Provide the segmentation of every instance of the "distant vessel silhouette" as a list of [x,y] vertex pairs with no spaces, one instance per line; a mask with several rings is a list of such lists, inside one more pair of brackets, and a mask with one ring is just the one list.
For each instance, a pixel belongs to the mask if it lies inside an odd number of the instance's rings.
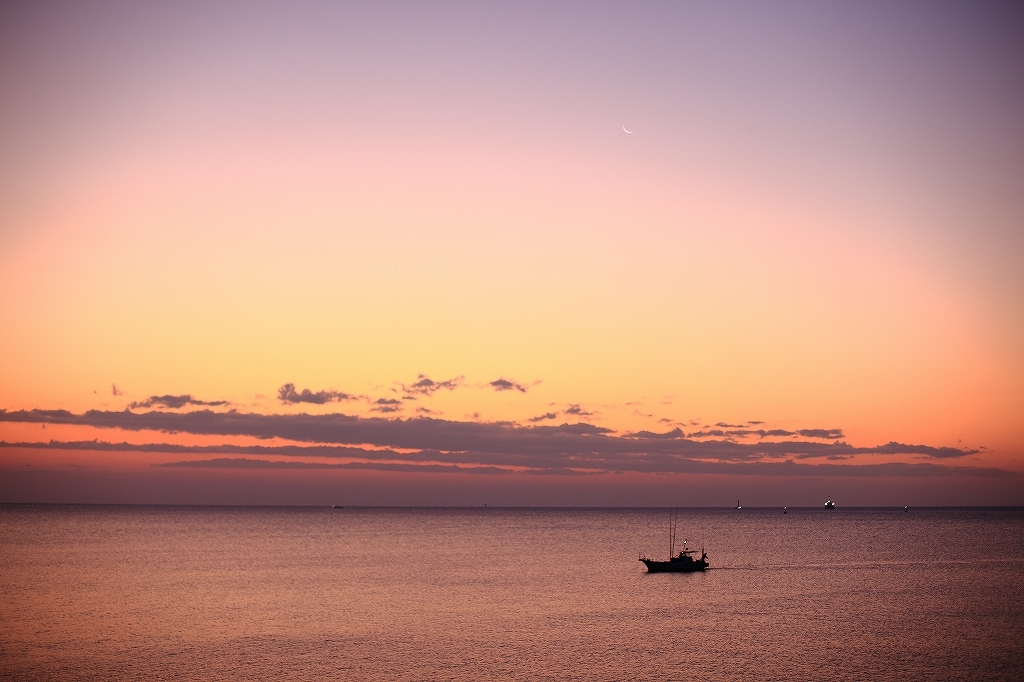
[[824,505],[826,509],[834,509],[835,505],[833,501],[829,497],[825,503],[825,505]]
[[675,541],[677,525],[677,519],[674,510],[670,518],[669,541],[669,557],[667,561],[653,560],[642,555],[637,558],[646,565],[648,573],[663,572],[694,572],[703,571],[709,566],[706,551],[702,548],[701,557],[698,561],[691,556],[697,552],[687,548],[687,539],[683,541],[683,549],[676,555],[675,550]]
[[741,505],[739,500],[737,500],[736,510],[737,509],[742,509]]

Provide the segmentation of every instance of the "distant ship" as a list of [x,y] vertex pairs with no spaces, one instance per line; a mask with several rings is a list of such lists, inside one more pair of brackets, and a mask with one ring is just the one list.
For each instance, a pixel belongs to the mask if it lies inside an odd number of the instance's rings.
[[687,540],[683,541],[683,549],[675,555],[675,542],[677,523],[676,516],[674,512],[670,518],[669,541],[669,559],[665,561],[653,560],[641,555],[637,558],[646,565],[648,573],[663,572],[693,572],[704,571],[708,566],[707,554],[702,547],[701,552],[702,556],[698,561],[690,555],[696,554],[696,550],[687,549]]
[[825,505],[824,505],[826,509],[834,509],[835,505],[835,504],[829,497],[825,503]]
[[742,509],[741,505],[739,500],[737,500],[736,510],[737,509]]

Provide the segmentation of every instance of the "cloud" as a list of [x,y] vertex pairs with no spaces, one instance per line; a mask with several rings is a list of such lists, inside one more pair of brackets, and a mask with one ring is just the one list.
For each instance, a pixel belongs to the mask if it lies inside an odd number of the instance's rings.
[[973,454],[977,454],[981,451],[977,449],[962,449],[949,447],[933,448],[928,446],[918,445],[905,445],[891,440],[890,442],[874,449],[879,454],[919,454],[941,459],[956,458]]
[[[306,447],[368,446],[411,453],[388,458],[528,468],[543,471],[562,469],[601,471],[659,472],[693,471],[697,460],[729,464],[860,455],[915,455],[938,461],[978,454],[978,450],[895,443],[872,447],[855,447],[843,442],[826,443],[808,440],[743,442],[726,440],[695,440],[676,432],[615,435],[609,429],[585,423],[522,426],[507,422],[457,421],[426,417],[391,419],[333,414],[260,414],[203,410],[182,413],[158,411],[139,413],[92,410],[78,415],[65,410],[0,411],[0,422],[71,424],[131,431],[175,432],[209,436],[246,436],[261,439],[276,438],[315,445]],[[360,451],[360,457],[372,457],[365,451]]]
[[351,395],[335,391],[321,391],[314,393],[307,388],[297,393],[294,383],[285,383],[278,391],[278,397],[281,402],[293,404],[301,403],[322,404],[330,402],[336,402],[352,400],[355,398]]
[[549,412],[542,415],[528,419],[530,420],[527,421],[535,423],[547,420],[552,420],[557,418],[558,414],[553,412]]
[[[774,463],[747,463],[733,464],[687,460],[675,473],[740,475],[745,476],[802,476],[825,477],[897,477],[926,478],[960,476],[988,478],[1020,478],[1020,474],[995,468],[942,466],[926,463],[913,464],[897,463],[884,463],[861,465]],[[493,466],[461,466],[457,464],[362,462],[334,463],[316,463],[258,460],[243,458],[219,458],[208,460],[188,460],[153,465],[163,467],[192,468],[276,469],[350,469],[429,473],[516,474],[578,475],[582,472],[567,468],[554,468],[542,471],[532,470],[520,472]]]
[[112,395],[116,396],[120,396],[124,393],[118,389],[115,382],[111,386]]
[[464,378],[462,375],[446,381],[437,382],[423,374],[419,374],[417,381],[410,385],[400,384],[402,390],[408,396],[422,395],[429,396],[441,389],[454,390],[462,385]]
[[528,392],[528,387],[511,380],[507,380],[503,378],[496,379],[488,384],[497,391],[504,391],[515,390],[524,393]]
[[281,446],[237,445],[227,444],[202,446],[161,443],[138,444],[125,442],[117,443],[97,440],[81,441],[59,441],[51,440],[47,442],[29,442],[11,443],[0,441],[0,447],[15,448],[80,450],[89,451],[141,452],[152,453],[213,453],[275,455],[319,457],[357,457],[376,456],[391,459],[401,459],[407,455],[388,450],[375,450],[369,451],[359,447],[308,445],[285,445]]
[[157,464],[153,466],[174,468],[261,469],[352,469],[386,471],[432,473],[510,474],[510,470],[496,467],[480,466],[461,466],[453,464],[420,464],[365,462],[333,463],[317,463],[251,459],[247,458],[216,458],[208,460],[188,460]]
[[671,431],[664,433],[658,433],[647,431],[642,431],[624,434],[624,437],[642,439],[672,439],[683,438],[687,435],[681,431],[678,427]]
[[731,424],[720,422],[715,424],[716,427],[725,428],[742,428],[746,426],[745,424]]
[[172,409],[179,409],[188,405],[207,406],[219,406],[228,404],[228,401],[203,401],[195,399],[190,395],[173,396],[169,395],[162,396],[153,396],[143,401],[130,403],[129,407],[132,409],[143,408],[150,408],[158,406],[162,406]]
[[[534,465],[506,461],[511,457],[496,457],[474,452],[367,450],[356,447],[313,445],[262,446],[252,445],[187,446],[176,444],[137,444],[96,441],[61,442],[51,441],[47,443],[0,443],[0,447],[10,448],[110,451],[180,454],[221,454],[230,456],[157,464],[153,466],[190,468],[281,469],[368,469],[417,472],[567,474],[623,472],[836,477],[939,477],[962,476],[989,478],[1022,478],[1018,473],[994,468],[940,465],[931,463],[811,464],[790,460],[771,462],[742,462],[704,459],[705,453],[697,453],[697,457],[674,458],[652,466],[651,460],[620,461],[613,467],[599,467],[584,459],[582,468],[579,461],[543,457]],[[358,459],[363,461],[330,463],[255,459],[238,455],[259,457],[302,457]],[[530,427],[567,433],[575,431],[562,427]],[[828,460],[841,460],[852,455],[829,455]],[[896,450],[927,446],[906,446],[890,443]]]
[[571,415],[584,417],[587,416],[593,416],[594,413],[583,410],[579,404],[573,404],[563,412],[566,414]]
[[760,435],[759,431],[744,429],[731,429],[724,432],[726,438],[746,438],[751,436]]
[[381,398],[372,403],[376,406],[370,409],[373,411],[383,413],[394,413],[400,411],[403,406],[402,400],[394,399]]
[[[727,429],[729,430],[717,429],[712,429],[704,431],[690,432],[689,438],[709,438],[713,437],[722,438],[746,438],[752,436],[757,436],[762,439],[768,437],[787,437],[796,435],[798,433],[781,429],[773,429],[769,430],[759,429],[755,430],[738,428]],[[838,430],[812,429],[806,431],[813,433],[842,433]]]
[[813,438],[833,440],[842,439],[844,436],[842,429],[803,429],[796,432],[801,436],[807,438]]

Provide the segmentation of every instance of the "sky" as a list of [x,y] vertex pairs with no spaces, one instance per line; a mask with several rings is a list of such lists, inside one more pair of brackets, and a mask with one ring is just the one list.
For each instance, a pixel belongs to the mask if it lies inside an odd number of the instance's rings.
[[1024,504],[1024,40],[1024,10],[1012,3],[274,3],[8,2],[0,11],[0,502],[582,506],[818,506],[828,497],[845,506]]

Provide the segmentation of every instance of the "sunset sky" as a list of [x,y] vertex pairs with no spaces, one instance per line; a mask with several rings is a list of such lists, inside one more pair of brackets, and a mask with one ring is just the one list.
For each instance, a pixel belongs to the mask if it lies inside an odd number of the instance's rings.
[[0,456],[0,501],[242,504],[607,505],[820,505],[828,495],[842,505],[1024,504],[1024,10],[1012,3],[10,3],[0,6]]

